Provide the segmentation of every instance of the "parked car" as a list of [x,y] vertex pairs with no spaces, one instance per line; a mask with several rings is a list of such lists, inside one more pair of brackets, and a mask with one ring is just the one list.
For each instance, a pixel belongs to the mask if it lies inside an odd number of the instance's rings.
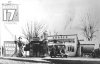
[[68,54],[54,54],[50,53],[51,58],[56,57],[56,58],[59,57],[67,58],[68,56]]
[[98,48],[99,49],[94,49],[92,53],[92,55],[95,59],[95,57],[100,57],[100,49]]
[[[51,52],[50,50],[50,55],[52,58],[55,57],[66,57],[67,58],[69,56],[67,55],[69,54],[65,53],[65,49],[59,49],[56,47],[52,47]],[[57,46],[58,46],[58,45],[57,44]]]

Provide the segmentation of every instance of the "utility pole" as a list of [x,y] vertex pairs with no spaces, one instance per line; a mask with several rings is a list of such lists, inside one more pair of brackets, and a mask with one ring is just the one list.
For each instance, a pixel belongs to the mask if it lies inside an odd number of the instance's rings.
[[1,47],[1,58],[3,56],[2,53],[2,44]]
[[17,56],[17,48],[18,42],[17,44],[16,34],[15,36],[15,41],[14,39],[15,47],[15,51],[13,55],[11,56]]

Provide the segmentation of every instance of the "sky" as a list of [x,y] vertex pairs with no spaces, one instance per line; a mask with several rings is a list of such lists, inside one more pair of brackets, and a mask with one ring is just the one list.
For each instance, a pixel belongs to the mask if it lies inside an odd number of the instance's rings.
[[[19,22],[15,23],[16,24],[12,23],[13,24],[9,23],[6,23],[2,21],[2,3],[7,3],[9,0],[1,0],[0,3],[0,20],[1,20],[0,24],[1,30],[0,28],[1,35],[0,33],[1,37],[0,38],[1,42],[9,40],[14,40],[15,35],[19,36],[22,35],[22,28],[25,28],[26,23],[29,22],[39,22],[47,25],[49,33],[50,31],[52,35],[54,32],[58,32],[58,34],[78,34],[80,39],[82,37],[82,33],[80,29],[82,27],[82,23],[81,19],[85,17],[88,12],[92,18],[91,18],[95,24],[96,24],[98,29],[100,29],[99,24],[100,26],[100,17],[99,19],[100,15],[100,11],[99,13],[100,9],[100,0],[10,0],[12,2],[10,3],[18,4],[19,6]],[[99,36],[97,36],[98,40],[100,38],[99,35],[100,35],[99,32],[95,33]]]

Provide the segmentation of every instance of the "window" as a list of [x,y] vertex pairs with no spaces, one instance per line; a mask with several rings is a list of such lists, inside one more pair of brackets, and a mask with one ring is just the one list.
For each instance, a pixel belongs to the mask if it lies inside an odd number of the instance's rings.
[[58,38],[56,35],[56,40]]
[[64,40],[64,35],[63,38]]
[[58,38],[59,40],[59,35]]
[[62,39],[62,36],[59,37]]
[[67,36],[66,37],[67,39]]
[[74,46],[68,46],[68,51],[70,52],[74,52]]
[[53,38],[54,40],[54,37]]
[[55,38],[56,39],[57,39],[56,35]]
[[66,36],[64,36],[64,39],[66,39]]
[[99,46],[100,48],[100,43]]

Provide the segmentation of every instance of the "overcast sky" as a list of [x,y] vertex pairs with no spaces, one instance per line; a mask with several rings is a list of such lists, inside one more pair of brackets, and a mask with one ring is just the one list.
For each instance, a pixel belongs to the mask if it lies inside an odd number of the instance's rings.
[[[48,25],[48,30],[53,33],[54,31],[57,32],[59,33],[57,34],[81,34],[80,30],[81,24],[81,18],[87,15],[86,14],[86,13],[90,13],[91,16],[94,21],[98,26],[99,28],[100,14],[100,0],[10,0],[11,1],[13,2],[11,3],[18,4],[19,6],[19,22],[15,24],[5,24],[2,20],[2,3],[7,3],[9,0],[1,0],[0,3],[0,14],[1,24],[0,22],[2,29],[0,30],[1,32],[1,40],[8,40],[13,38],[14,36],[12,35],[18,35],[18,36],[22,34],[21,30],[25,25],[27,22],[36,21],[43,23],[46,23],[44,24]],[[5,37],[8,36],[10,37]],[[95,17],[97,18],[94,18]]]

